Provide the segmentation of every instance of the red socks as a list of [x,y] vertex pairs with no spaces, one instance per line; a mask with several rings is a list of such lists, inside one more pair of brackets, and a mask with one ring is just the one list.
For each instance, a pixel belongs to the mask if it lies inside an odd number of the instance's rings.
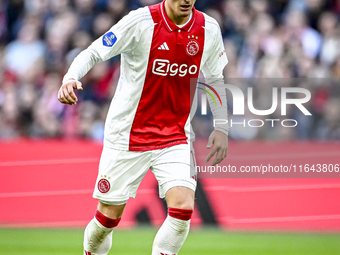
[[177,219],[186,221],[190,220],[193,212],[193,210],[185,209],[181,209],[168,207],[168,212],[169,216],[170,216]]
[[97,209],[95,216],[95,217],[99,222],[101,225],[107,228],[111,228],[116,227],[119,223],[121,219],[122,218],[116,219],[112,219],[107,217],[99,211]]

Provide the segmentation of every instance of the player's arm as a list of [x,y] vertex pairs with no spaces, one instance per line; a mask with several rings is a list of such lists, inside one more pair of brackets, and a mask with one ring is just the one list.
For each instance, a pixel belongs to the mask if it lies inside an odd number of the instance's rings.
[[[219,96],[221,100],[222,104],[218,101],[217,105],[211,97],[207,97],[214,119],[228,120],[227,103],[225,87],[221,86],[224,84],[223,73],[224,68],[228,62],[224,47],[220,29],[216,21],[210,19],[210,30],[211,36],[214,40],[209,51],[209,57],[205,63],[202,70],[203,74],[206,79],[205,81],[208,85],[212,86]],[[221,162],[227,155],[229,126],[227,121],[222,121],[215,125],[214,130],[209,137],[207,147],[210,151],[206,158],[206,162],[209,162],[214,155],[216,155],[211,165],[215,165]],[[205,87],[208,91],[212,92],[209,88]]]
[[212,157],[216,155],[212,163],[213,166],[219,163],[227,156],[228,142],[228,138],[229,126],[225,120],[228,120],[227,104],[225,88],[219,86],[223,80],[223,76],[219,77],[221,78],[212,79],[210,83],[220,97],[222,104],[219,102],[216,104],[211,97],[208,97],[208,102],[214,119],[224,120],[215,123],[214,130],[209,137],[207,147],[210,151],[206,158],[206,162],[209,162]]
[[65,76],[64,76],[62,84],[58,92],[58,100],[62,103],[71,105],[75,105],[78,100],[75,94],[74,90],[83,90],[81,82],[79,81],[97,62],[101,60],[92,44],[91,46],[80,53],[74,60]]
[[82,85],[79,80],[88,73],[93,66],[98,62],[107,60],[122,53],[128,53],[135,47],[137,39],[136,39],[139,35],[140,18],[135,17],[141,17],[145,9],[141,8],[140,10],[132,11],[111,28],[108,32],[96,40],[86,49],[79,54],[73,61],[68,71],[64,77],[62,84],[58,93],[58,100],[62,103],[71,105],[76,104],[77,100],[78,100],[73,90],[82,90]]

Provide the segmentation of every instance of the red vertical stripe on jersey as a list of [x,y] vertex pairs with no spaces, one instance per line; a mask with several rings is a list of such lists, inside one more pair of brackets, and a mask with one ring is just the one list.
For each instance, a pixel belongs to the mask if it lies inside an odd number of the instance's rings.
[[186,143],[186,136],[184,128],[189,115],[193,96],[190,92],[195,90],[196,82],[189,83],[191,78],[197,79],[199,74],[201,59],[203,53],[204,43],[204,29],[203,27],[205,22],[203,14],[194,9],[191,20],[182,28],[178,27],[168,19],[164,11],[164,2],[150,7],[149,7],[154,23],[155,23],[146,76],[142,93],[133,122],[130,133],[129,150],[141,151],[146,150],[159,149],[177,144]]

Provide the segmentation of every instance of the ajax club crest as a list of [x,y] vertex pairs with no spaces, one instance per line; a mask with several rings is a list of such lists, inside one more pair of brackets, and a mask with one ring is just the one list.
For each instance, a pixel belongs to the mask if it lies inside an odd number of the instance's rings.
[[186,52],[189,56],[193,56],[197,54],[199,50],[199,45],[197,40],[194,40],[199,38],[196,35],[196,39],[194,35],[192,35],[192,36],[188,36],[189,41],[188,42],[186,46]]
[[110,182],[105,178],[103,178],[99,180],[98,183],[98,190],[102,193],[107,193],[110,189]]

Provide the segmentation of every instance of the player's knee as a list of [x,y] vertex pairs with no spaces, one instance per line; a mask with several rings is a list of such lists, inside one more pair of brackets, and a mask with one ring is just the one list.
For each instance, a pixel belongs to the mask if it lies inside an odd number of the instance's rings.
[[184,187],[175,187],[167,191],[166,195],[166,199],[168,207],[176,208],[180,209],[193,210],[194,206],[194,191],[188,188]]
[[189,198],[185,199],[177,200],[175,204],[171,207],[174,208],[175,208],[183,210],[193,210],[194,208],[194,203],[193,199]]
[[104,215],[109,218],[113,219],[117,219],[121,218],[122,215],[125,207],[125,204],[121,205],[108,205],[100,201],[98,205],[98,211],[99,211]]

